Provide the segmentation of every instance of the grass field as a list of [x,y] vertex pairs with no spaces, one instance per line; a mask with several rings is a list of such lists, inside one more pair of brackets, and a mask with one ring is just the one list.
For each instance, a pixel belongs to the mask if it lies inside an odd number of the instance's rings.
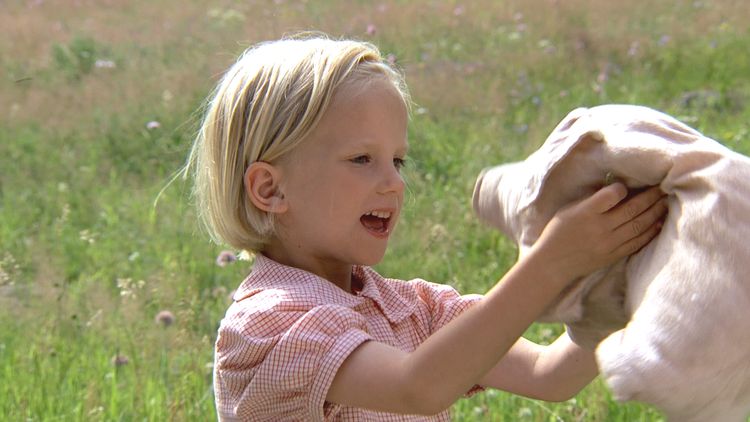
[[[388,255],[377,269],[390,276],[448,283],[467,293],[484,293],[514,261],[516,250],[507,239],[475,222],[469,203],[475,177],[483,167],[522,158],[538,147],[558,121],[572,108],[607,103],[638,103],[666,111],[738,151],[750,154],[750,10],[743,1],[634,0],[629,2],[569,0],[459,1],[220,1],[12,0],[0,2],[0,419],[11,421],[199,421],[215,419],[211,386],[211,361],[216,327],[229,303],[228,296],[250,268],[246,260],[217,265],[222,246],[212,245],[197,227],[187,182],[180,179],[163,189],[184,161],[201,115],[196,111],[222,72],[248,44],[296,31],[312,29],[374,41],[404,70],[416,104],[410,128],[411,162],[406,171],[409,185],[406,209]],[[663,417],[648,405],[615,403],[598,379],[573,400],[555,405],[491,391],[458,402],[452,409],[456,421],[660,421]],[[526,336],[536,341],[549,341],[562,331],[558,325],[531,326]]]

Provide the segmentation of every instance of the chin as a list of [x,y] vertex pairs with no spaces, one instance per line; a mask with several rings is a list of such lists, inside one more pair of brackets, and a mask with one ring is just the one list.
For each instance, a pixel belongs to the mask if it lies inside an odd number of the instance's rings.
[[381,262],[385,254],[385,250],[375,253],[368,254],[364,256],[357,260],[357,264],[359,265],[372,266],[376,265]]

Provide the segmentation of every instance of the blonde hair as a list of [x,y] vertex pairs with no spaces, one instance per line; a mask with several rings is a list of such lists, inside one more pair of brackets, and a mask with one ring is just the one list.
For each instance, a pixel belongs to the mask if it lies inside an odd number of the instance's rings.
[[185,169],[185,176],[192,170],[194,174],[194,194],[200,218],[213,240],[242,250],[261,251],[274,232],[273,216],[255,207],[247,198],[244,185],[244,173],[251,163],[259,161],[272,163],[291,151],[305,139],[320,121],[337,89],[345,82],[356,82],[382,76],[392,83],[409,108],[409,96],[402,75],[385,61],[376,47],[370,43],[350,40],[334,40],[319,35],[314,37],[291,38],[259,44],[246,50],[224,75],[209,98],[201,127],[190,152]]

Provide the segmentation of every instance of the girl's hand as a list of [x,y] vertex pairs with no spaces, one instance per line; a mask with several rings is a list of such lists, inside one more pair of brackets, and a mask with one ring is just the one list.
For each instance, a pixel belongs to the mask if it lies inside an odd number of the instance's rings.
[[559,279],[569,282],[619,260],[638,251],[657,235],[667,210],[666,195],[657,187],[653,187],[623,202],[628,190],[622,183],[615,183],[601,189],[591,196],[559,210],[546,226],[537,242],[532,249],[532,253]]

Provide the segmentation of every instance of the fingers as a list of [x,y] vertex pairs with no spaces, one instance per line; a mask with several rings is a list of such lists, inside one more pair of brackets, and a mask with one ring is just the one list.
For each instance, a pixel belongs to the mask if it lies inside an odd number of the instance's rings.
[[653,223],[655,220],[649,217],[656,216],[656,220],[666,213],[666,203],[663,199],[666,195],[657,187],[653,187],[620,204],[610,211],[612,228],[619,228],[622,226],[630,225],[633,235],[639,234]]
[[615,235],[621,238],[626,239],[637,236],[653,225],[661,222],[666,214],[668,209],[666,198],[661,198],[649,208],[641,214],[621,225],[615,229]]
[[563,263],[561,267],[576,277],[587,274],[596,269],[613,263],[640,250],[659,233],[664,217],[667,212],[667,199],[658,187],[651,188],[626,200],[628,190],[623,183],[616,183],[601,189],[589,197],[569,207],[559,210],[545,228],[537,243],[547,246],[542,248],[551,256],[550,261],[557,261]]
[[604,213],[611,210],[627,196],[628,191],[624,184],[618,182],[604,187],[595,193],[585,201],[597,212]]
[[660,220],[649,226],[646,230],[622,244],[613,251],[613,254],[619,256],[628,256],[634,254],[650,242],[661,230],[661,222]]

